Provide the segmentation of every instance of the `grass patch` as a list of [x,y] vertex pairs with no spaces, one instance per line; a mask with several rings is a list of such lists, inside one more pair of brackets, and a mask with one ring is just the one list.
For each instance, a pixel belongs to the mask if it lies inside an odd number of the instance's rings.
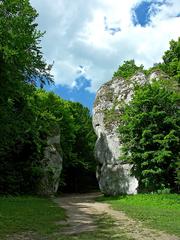
[[59,227],[55,222],[65,219],[65,214],[64,210],[60,208],[53,202],[49,199],[34,197],[0,197],[0,239],[4,239],[7,234],[9,235],[21,233],[30,231],[35,232],[41,235],[47,235],[52,233],[59,229]]
[[119,210],[125,212],[129,216],[133,218],[141,221],[147,226],[164,231],[170,234],[174,234],[180,237],[180,195],[174,194],[139,194],[137,195],[126,196],[114,197],[102,197],[98,198],[98,201],[104,201],[111,204],[114,209]]

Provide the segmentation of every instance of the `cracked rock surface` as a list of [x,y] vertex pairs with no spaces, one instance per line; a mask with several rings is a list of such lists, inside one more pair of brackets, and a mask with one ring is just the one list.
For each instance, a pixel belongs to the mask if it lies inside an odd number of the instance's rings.
[[134,194],[137,192],[138,182],[136,178],[130,175],[130,170],[132,166],[125,164],[121,161],[119,159],[121,155],[121,141],[118,134],[119,120],[122,113],[122,107],[124,103],[128,103],[132,98],[134,90],[134,85],[144,85],[144,84],[152,81],[152,79],[158,79],[161,75],[161,73],[156,71],[152,73],[148,76],[141,72],[136,73],[134,76],[127,80],[122,78],[114,78],[110,81],[101,86],[97,93],[96,98],[94,103],[93,114],[93,125],[95,132],[97,136],[97,141],[95,147],[95,156],[98,162],[97,173],[97,177],[99,184],[100,189],[104,194],[109,195],[130,194]]

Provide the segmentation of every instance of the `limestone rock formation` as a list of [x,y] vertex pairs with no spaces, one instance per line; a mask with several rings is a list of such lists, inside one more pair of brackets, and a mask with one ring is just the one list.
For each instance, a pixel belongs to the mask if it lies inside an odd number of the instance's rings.
[[60,176],[62,169],[62,159],[61,155],[60,138],[60,134],[56,132],[56,135],[55,133],[48,137],[47,141],[47,145],[44,150],[44,157],[41,162],[43,173],[43,175],[40,181],[38,192],[41,195],[48,195],[46,196],[52,195],[57,192],[59,185]]
[[95,148],[95,155],[98,162],[97,173],[97,177],[99,184],[100,189],[104,194],[109,195],[130,194],[134,194],[137,192],[138,182],[136,178],[130,175],[130,170],[132,166],[128,164],[124,164],[118,159],[121,155],[121,142],[118,135],[119,118],[123,104],[129,102],[132,98],[134,87],[137,83],[138,84],[142,85],[149,81],[152,81],[153,78],[158,78],[159,73],[153,73],[147,77],[142,73],[140,72],[135,74],[132,78],[126,80],[122,78],[114,78],[110,81],[101,86],[97,93],[93,111],[93,126],[97,136],[98,137]]

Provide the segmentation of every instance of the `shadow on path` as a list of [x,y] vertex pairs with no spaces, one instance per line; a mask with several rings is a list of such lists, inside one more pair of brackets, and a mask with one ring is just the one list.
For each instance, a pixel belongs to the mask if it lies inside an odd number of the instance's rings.
[[57,198],[56,197],[55,202],[59,204],[59,206],[65,209],[68,217],[66,221],[60,222],[58,223],[64,225],[62,233],[69,235],[82,233],[83,232],[94,231],[97,227],[94,221],[94,217],[96,214],[94,210],[93,212],[92,205],[95,204],[95,198],[102,195],[99,193],[94,193],[90,194],[74,194],[64,195],[63,197]]
[[65,209],[68,219],[64,222],[59,222],[59,224],[63,224],[61,233],[65,235],[70,235],[79,234],[85,232],[95,231],[97,228],[97,223],[95,223],[95,217],[100,219],[103,214],[109,216],[109,219],[113,219],[115,222],[113,229],[117,234],[121,232],[131,239],[140,240],[179,240],[179,238],[173,235],[170,235],[160,231],[144,227],[142,223],[133,219],[129,218],[126,214],[120,211],[113,210],[110,205],[106,203],[96,202],[95,199],[102,194],[98,193],[92,193],[90,194],[73,194],[62,196],[64,197],[55,198],[54,201],[59,204],[59,206]]

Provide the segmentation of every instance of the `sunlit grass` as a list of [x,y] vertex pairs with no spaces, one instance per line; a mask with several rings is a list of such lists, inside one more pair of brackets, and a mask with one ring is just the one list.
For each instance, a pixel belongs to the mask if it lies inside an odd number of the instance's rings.
[[125,212],[129,216],[135,219],[142,221],[146,225],[150,227],[164,231],[170,234],[174,234],[180,237],[180,195],[174,194],[140,194],[136,195],[116,197],[102,197],[97,200],[104,201],[110,203],[114,209],[119,210]]

